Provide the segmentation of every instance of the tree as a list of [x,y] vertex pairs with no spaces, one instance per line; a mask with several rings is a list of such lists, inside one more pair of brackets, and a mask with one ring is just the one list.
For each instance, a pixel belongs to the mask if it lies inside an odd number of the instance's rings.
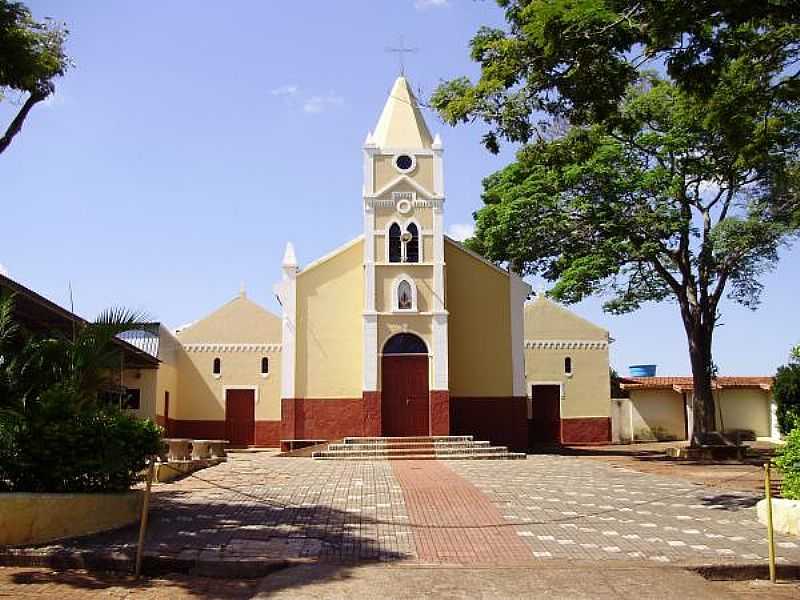
[[794,429],[800,426],[800,346],[796,346],[791,352],[789,364],[779,367],[776,374],[772,392],[777,406],[777,418],[781,433],[785,435]]
[[500,138],[525,143],[539,132],[540,115],[557,115],[577,124],[599,122],[613,116],[628,87],[638,81],[642,69],[660,68],[683,90],[706,100],[707,117],[718,121],[725,128],[730,142],[745,143],[750,131],[739,129],[737,115],[742,105],[759,104],[766,110],[775,103],[797,102],[800,97],[800,4],[793,0],[773,0],[758,2],[748,0],[633,0],[495,0],[505,11],[508,30],[483,26],[471,40],[471,57],[481,66],[481,76],[476,85],[464,77],[444,83],[436,91],[431,102],[447,122],[454,123],[480,118],[491,126],[483,143],[496,153]]
[[[694,385],[693,432],[714,430],[712,341],[720,317],[719,306],[724,295],[755,309],[762,289],[757,277],[775,266],[780,246],[790,243],[799,226],[797,78],[784,72],[798,58],[796,41],[783,39],[797,28],[778,14],[751,22],[735,11],[719,8],[721,16],[707,17],[711,8],[743,3],[616,2],[600,0],[542,2],[498,0],[505,9],[510,31],[482,28],[472,42],[473,58],[481,64],[481,79],[475,86],[463,78],[442,84],[430,101],[448,123],[480,118],[491,126],[483,144],[495,152],[501,138],[523,144],[512,164],[484,180],[483,207],[476,214],[476,234],[467,244],[493,261],[506,262],[521,275],[538,274],[555,283],[550,293],[564,302],[575,302],[595,293],[609,295],[605,309],[618,314],[634,310],[646,301],[677,301],[689,349]],[[637,51],[646,58],[661,56],[674,81],[637,68]],[[697,27],[676,8],[679,4],[693,19],[705,15]],[[730,26],[739,32],[731,38],[720,31]],[[714,79],[714,86],[700,85],[704,76]]]
[[4,152],[21,129],[32,108],[52,94],[55,88],[53,81],[57,76],[63,76],[71,62],[64,52],[64,45],[68,32],[64,25],[48,19],[43,22],[37,22],[23,3],[0,0],[0,101],[6,99],[9,94],[27,96],[17,113],[0,138],[0,153]]

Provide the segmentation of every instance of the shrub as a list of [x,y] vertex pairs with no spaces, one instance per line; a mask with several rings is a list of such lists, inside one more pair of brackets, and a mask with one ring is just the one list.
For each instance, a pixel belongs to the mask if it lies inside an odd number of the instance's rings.
[[69,393],[63,390],[55,390],[32,412],[24,415],[5,412],[0,420],[0,491],[19,492],[123,492],[140,479],[147,457],[158,453],[161,448],[161,432],[150,420],[140,420],[113,408],[78,410],[61,396]]
[[800,415],[800,363],[794,362],[778,368],[773,386],[773,393],[777,407],[777,417],[781,433],[787,435]]
[[800,500],[800,420],[795,420],[794,427],[785,438],[785,444],[777,450],[775,464],[781,470],[783,477],[781,488],[782,496],[788,499]]

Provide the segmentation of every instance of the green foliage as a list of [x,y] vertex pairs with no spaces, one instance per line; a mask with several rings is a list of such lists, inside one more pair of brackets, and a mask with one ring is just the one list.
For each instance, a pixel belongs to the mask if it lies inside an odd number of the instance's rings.
[[784,498],[796,500],[800,500],[800,421],[795,421],[793,429],[789,433],[784,440],[785,444],[780,447],[776,452],[775,464],[782,472],[783,478],[781,488],[781,493]]
[[489,149],[496,152],[500,138],[525,143],[542,130],[538,121],[543,113],[567,118],[572,124],[590,124],[613,118],[628,86],[638,81],[642,68],[661,68],[683,91],[706,101],[707,117],[725,131],[730,141],[748,142],[748,132],[741,129],[738,117],[741,107],[766,106],[799,100],[798,59],[800,55],[800,4],[791,0],[754,1],[746,0],[496,0],[505,13],[507,28],[481,27],[471,41],[471,58],[480,65],[481,75],[476,84],[463,77],[442,84],[433,95],[431,102],[449,124],[481,119],[491,127],[483,142]]
[[52,81],[55,77],[64,75],[69,63],[63,47],[68,33],[64,26],[49,19],[42,23],[38,22],[33,18],[29,9],[23,3],[0,0],[0,77],[0,100],[4,88],[33,94],[38,93],[46,95],[52,92]]
[[161,431],[149,420],[141,420],[112,408],[85,410],[77,409],[71,390],[54,388],[47,392],[35,410],[24,415],[6,414],[0,420],[0,492],[123,492],[140,479],[148,457],[161,452]]
[[65,52],[64,47],[68,32],[64,25],[47,18],[44,23],[34,20],[30,11],[23,3],[6,0],[0,0],[0,102],[11,93],[13,99],[21,103],[19,110],[0,138],[0,153],[4,152],[19,133],[33,106],[47,98],[54,90],[54,78],[64,75],[71,62]]
[[788,434],[800,419],[800,363],[794,363],[782,366],[778,368],[773,385],[772,391],[777,407],[777,418],[781,433]]
[[[493,261],[508,263],[522,274],[537,273],[556,283],[550,294],[568,303],[599,292],[611,297],[605,309],[617,313],[633,311],[644,302],[676,298],[698,308],[705,297],[712,320],[726,284],[731,288],[731,297],[746,306],[756,307],[761,289],[757,277],[774,266],[781,245],[788,242],[794,231],[785,219],[774,216],[768,209],[784,190],[775,187],[773,175],[795,165],[784,143],[795,136],[798,115],[776,110],[769,124],[772,142],[743,156],[722,143],[719,130],[705,120],[704,106],[668,82],[648,75],[639,86],[629,88],[614,123],[571,128],[562,136],[530,143],[519,151],[516,162],[484,180],[484,207],[476,213],[476,235],[467,244]],[[757,115],[749,116],[754,130],[762,126]]]
[[66,492],[122,491],[136,481],[147,457],[159,453],[161,432],[152,422],[139,420],[101,403],[97,398],[101,392],[116,384],[113,373],[118,373],[121,352],[114,340],[120,333],[142,327],[141,317],[120,308],[104,312],[94,323],[78,324],[72,337],[59,332],[36,335],[27,332],[13,319],[13,297],[0,298],[0,491]]

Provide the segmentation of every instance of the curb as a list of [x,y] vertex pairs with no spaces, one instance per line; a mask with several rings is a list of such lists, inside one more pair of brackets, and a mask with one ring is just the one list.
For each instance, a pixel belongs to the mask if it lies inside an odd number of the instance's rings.
[[[216,578],[236,579],[241,578],[247,579],[260,578],[279,570],[314,561],[307,559],[279,559],[267,557],[249,557],[212,551],[200,553],[198,557],[183,557],[144,551],[142,559],[142,574],[154,576],[177,573]],[[28,549],[6,549],[0,552],[0,566],[31,567],[44,567],[56,570],[82,570],[98,572],[117,572],[130,574],[134,572],[135,560],[134,551],[103,551],[62,549],[45,552]]]
[[[769,566],[765,564],[722,564],[718,565],[707,565],[696,567],[683,567],[687,570],[697,573],[707,580],[728,581],[763,580],[769,580]],[[800,580],[800,564],[777,564],[776,572],[778,579],[794,581]]]

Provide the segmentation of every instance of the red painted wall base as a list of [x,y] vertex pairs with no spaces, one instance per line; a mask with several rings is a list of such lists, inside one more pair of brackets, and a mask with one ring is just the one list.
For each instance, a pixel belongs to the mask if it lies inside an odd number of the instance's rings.
[[528,428],[526,398],[510,397],[493,397],[459,398],[450,398],[450,425],[451,435],[473,435],[475,440],[487,440],[497,445],[504,445],[515,451],[525,451],[528,445]]
[[[169,419],[170,437],[197,439],[226,439],[226,434],[225,420],[189,420]],[[255,425],[255,434],[254,441],[256,446],[271,447],[280,447],[280,441],[281,421],[256,420]]]
[[585,417],[583,418],[572,418],[562,419],[562,443],[566,445],[596,445],[609,444],[611,441],[611,422],[609,417]]

